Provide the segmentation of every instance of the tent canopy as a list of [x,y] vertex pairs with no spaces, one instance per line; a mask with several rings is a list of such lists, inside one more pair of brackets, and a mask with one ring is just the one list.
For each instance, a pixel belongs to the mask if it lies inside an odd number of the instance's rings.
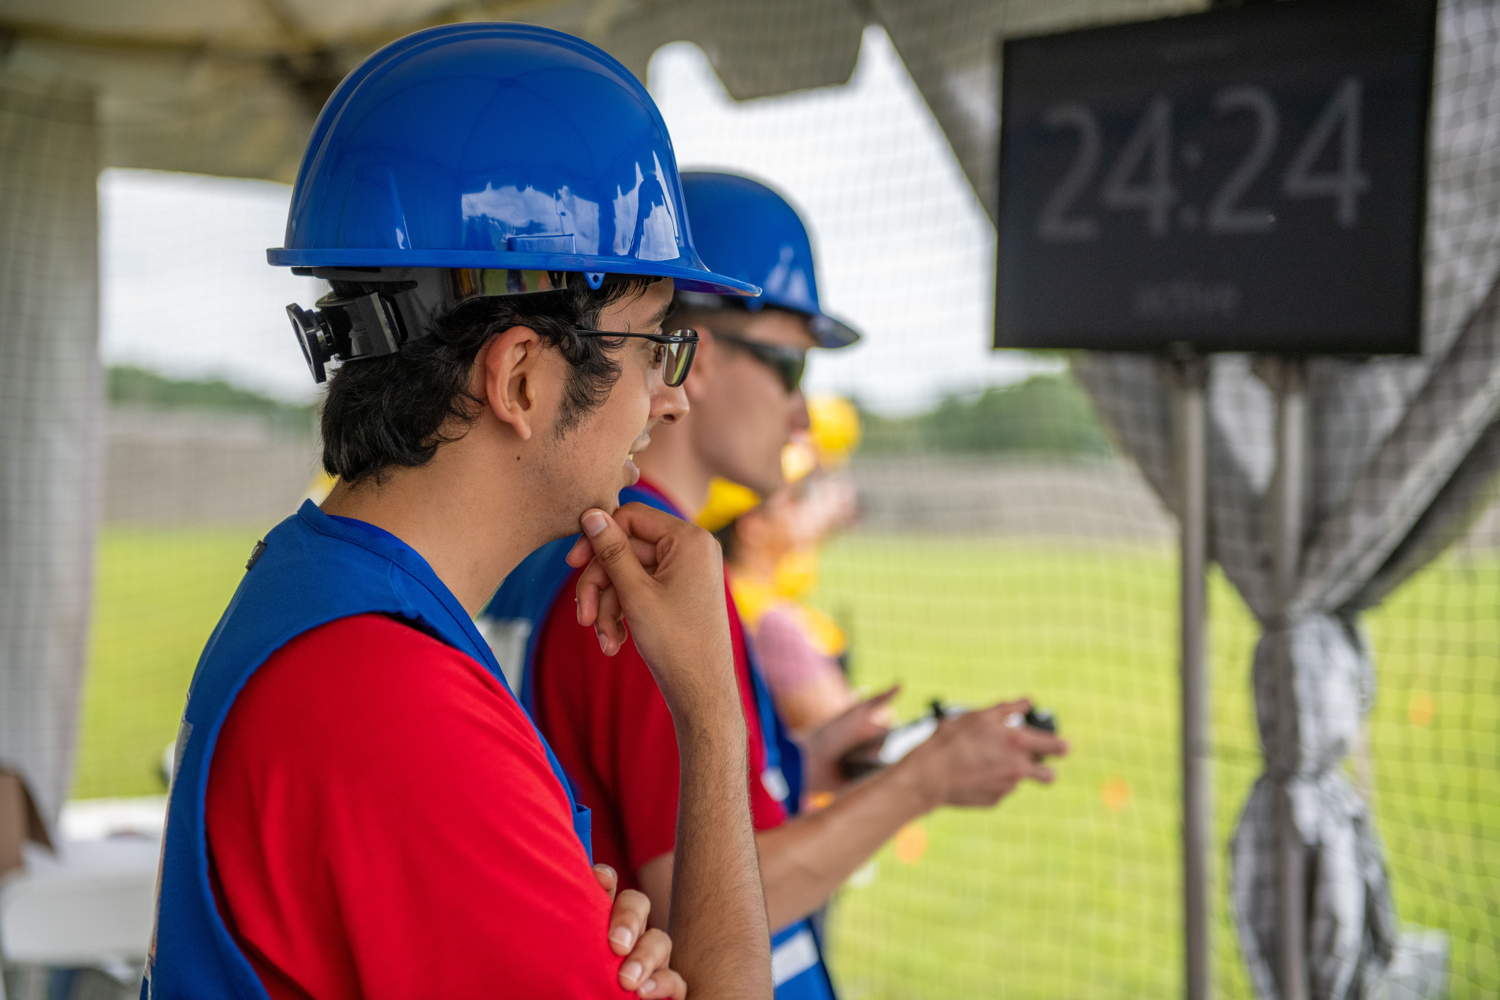
[[1191,0],[1011,0],[762,0],[753,4],[722,0],[223,0],[213,4],[168,0],[123,5],[99,0],[10,0],[0,22],[6,72],[43,80],[63,78],[91,85],[98,94],[102,165],[169,170],[291,181],[314,118],[333,86],[369,52],[390,40],[431,25],[459,20],[521,20],[566,30],[600,44],[644,79],[651,54],[664,44],[685,39],[701,46],[733,98],[748,99],[846,83],[854,70],[863,29],[870,23],[886,28],[984,203],[991,205],[996,119],[993,39],[999,35],[1179,12],[1203,6]]
[[[38,608],[17,601],[0,608],[0,659],[7,715],[0,726],[0,766],[21,772],[46,824],[54,820],[71,780],[73,735],[85,652],[92,557],[98,499],[101,399],[98,350],[96,175],[104,167],[142,168],[292,181],[315,117],[335,84],[373,49],[423,27],[460,20],[520,20],[570,31],[603,46],[644,79],[651,54],[670,41],[690,40],[704,51],[732,98],[751,99],[846,83],[854,71],[865,27],[883,26],[946,136],[982,204],[992,209],[998,124],[996,42],[998,36],[1178,13],[1202,6],[1190,0],[787,0],[412,0],[159,0],[130,4],[91,0],[8,0],[0,24],[0,217],[9,218],[0,284],[17,289],[0,312],[0,399],[9,402],[5,424],[17,429],[0,476],[0,493],[27,498],[0,510],[0,592],[34,595]],[[70,296],[59,299],[37,275],[73,274]],[[59,447],[57,413],[70,413],[78,424]],[[30,537],[54,538],[52,553],[23,547]],[[61,356],[31,349],[44,341]]]
[[651,52],[664,43],[687,38],[702,44],[734,97],[754,97],[846,82],[854,67],[864,20],[845,0],[769,3],[761,22],[801,15],[818,43],[781,48],[781,59],[763,46],[740,44],[731,5],[678,3],[659,0],[559,0],[552,2],[417,0],[226,0],[208,5],[182,0],[120,5],[99,0],[15,0],[0,23],[10,47],[3,60],[10,72],[42,79],[64,77],[90,83],[100,96],[99,116],[104,164],[291,181],[316,114],[335,84],[370,51],[413,30],[456,20],[519,20],[541,23],[587,37],[612,51],[643,78]]
[[[520,20],[564,29],[603,46],[645,80],[649,58],[661,45],[685,39],[702,48],[731,96],[747,100],[843,83],[853,74],[865,27],[885,29],[985,208],[994,214],[998,118],[997,37],[1187,12],[1204,5],[1194,0],[599,0],[223,0],[211,5],[181,0],[123,4],[92,0],[9,0],[0,24],[0,216],[25,223],[9,226],[1,270],[0,423],[18,429],[0,475],[0,493],[18,500],[0,508],[0,595],[29,595],[0,602],[1,766],[20,769],[47,822],[55,818],[69,781],[97,512],[100,399],[97,343],[94,182],[98,167],[131,167],[291,181],[315,116],[337,82],[375,47],[426,26],[462,20]],[[1430,358],[1355,368],[1334,362],[1314,370],[1320,422],[1344,467],[1324,469],[1315,484],[1353,483],[1319,495],[1355,498],[1311,538],[1302,607],[1279,607],[1260,600],[1259,489],[1216,494],[1215,555],[1267,627],[1267,657],[1300,640],[1319,649],[1282,656],[1320,696],[1297,694],[1297,720],[1323,740],[1311,750],[1264,712],[1268,769],[1248,807],[1235,873],[1252,888],[1273,862],[1267,805],[1275,794],[1308,802],[1297,835],[1337,876],[1318,900],[1314,996],[1348,996],[1374,981],[1397,945],[1374,824],[1337,770],[1360,723],[1339,707],[1359,701],[1360,682],[1375,673],[1355,628],[1358,614],[1434,553],[1443,528],[1462,514],[1452,484],[1494,475],[1500,404],[1494,228],[1472,225],[1494,214],[1497,141],[1493,118],[1474,112],[1498,75],[1484,0],[1444,0],[1447,33],[1437,113],[1428,260]],[[1165,446],[1171,434],[1160,373],[1139,359],[1095,360],[1082,374],[1130,452],[1161,488],[1169,477]],[[1214,449],[1246,483],[1273,430],[1268,411],[1230,405],[1261,392],[1240,360],[1217,361],[1211,403],[1228,415]],[[1241,892],[1241,936],[1260,996],[1280,995],[1268,958],[1276,930],[1264,891]],[[1339,434],[1375,406],[1339,418],[1334,402],[1389,400],[1390,426],[1364,426],[1359,456]],[[79,260],[90,262],[73,296],[53,297],[37,275],[79,270]],[[1256,669],[1258,703],[1268,705],[1286,682]],[[1386,483],[1412,494],[1393,515]],[[1418,442],[1428,465],[1402,475]],[[33,536],[56,540],[52,553],[23,546]]]

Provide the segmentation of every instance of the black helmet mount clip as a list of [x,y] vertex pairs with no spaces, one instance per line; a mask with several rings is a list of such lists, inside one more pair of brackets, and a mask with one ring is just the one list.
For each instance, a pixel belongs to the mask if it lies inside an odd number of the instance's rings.
[[398,307],[382,291],[369,291],[361,294],[341,295],[337,292],[320,299],[311,311],[291,303],[286,308],[296,339],[315,382],[322,384],[327,378],[326,366],[329,362],[371,358],[396,353],[406,339]]

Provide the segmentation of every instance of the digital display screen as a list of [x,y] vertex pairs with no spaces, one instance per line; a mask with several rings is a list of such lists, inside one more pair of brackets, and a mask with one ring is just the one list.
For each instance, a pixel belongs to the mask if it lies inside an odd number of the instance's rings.
[[1003,41],[995,347],[1153,351],[1184,343],[1203,351],[1368,354],[1419,354],[1427,147],[1435,14],[1433,0],[1303,1],[1236,8],[1143,23]]

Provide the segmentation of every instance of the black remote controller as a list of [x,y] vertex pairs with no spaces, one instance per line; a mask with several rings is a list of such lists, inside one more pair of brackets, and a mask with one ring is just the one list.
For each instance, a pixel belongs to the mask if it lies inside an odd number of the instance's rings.
[[[932,735],[941,721],[956,711],[948,708],[938,699],[933,699],[928,715],[891,731],[887,734],[853,748],[840,762],[840,769],[846,778],[852,780],[894,763]],[[1015,723],[1055,734],[1057,730],[1056,717],[1047,710],[1031,708]]]
[[1024,724],[1029,727],[1039,729],[1051,733],[1056,734],[1058,728],[1056,718],[1050,711],[1033,707],[1028,710],[1023,717]]
[[[1026,726],[1056,735],[1058,727],[1055,715],[1048,710],[1031,707],[1025,714],[1022,721]],[[1045,754],[1036,754],[1033,759],[1038,763],[1045,759]]]

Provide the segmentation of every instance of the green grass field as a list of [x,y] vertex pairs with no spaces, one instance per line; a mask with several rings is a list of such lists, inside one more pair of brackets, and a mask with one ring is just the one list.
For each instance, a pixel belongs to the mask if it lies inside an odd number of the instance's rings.
[[[1075,749],[1053,788],[1027,788],[993,812],[947,812],[930,817],[889,846],[836,904],[831,945],[846,998],[1156,998],[1180,995],[1174,562],[1169,551],[1102,544],[861,535],[837,543],[828,554],[817,600],[851,626],[858,682],[871,689],[901,679],[900,714],[918,715],[932,696],[967,705],[1024,693],[1056,711]],[[1500,986],[1500,690],[1500,557],[1431,567],[1370,618],[1382,683],[1371,730],[1376,809],[1404,921],[1449,933],[1452,998],[1491,997]],[[249,529],[106,530],[101,543],[95,621],[75,794],[82,797],[160,793],[153,769],[174,733],[188,676],[258,533]],[[1246,677],[1255,632],[1235,596],[1218,580],[1212,594],[1218,899],[1224,900],[1223,849],[1259,763]],[[1215,938],[1216,976],[1223,997],[1249,995],[1222,901]]]

